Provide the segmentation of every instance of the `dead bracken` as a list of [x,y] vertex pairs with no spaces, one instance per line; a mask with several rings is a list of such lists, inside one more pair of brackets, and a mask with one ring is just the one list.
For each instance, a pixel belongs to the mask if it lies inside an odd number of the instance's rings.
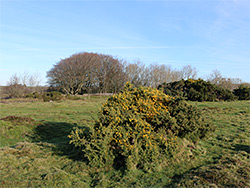
[[0,120],[7,121],[15,122],[20,123],[27,122],[25,123],[30,123],[36,121],[34,119],[27,117],[12,116],[7,116],[5,117],[0,119]]

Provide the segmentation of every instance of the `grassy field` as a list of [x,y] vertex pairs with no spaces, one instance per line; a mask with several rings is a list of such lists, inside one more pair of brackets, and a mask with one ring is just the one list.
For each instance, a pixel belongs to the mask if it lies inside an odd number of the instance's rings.
[[89,167],[82,159],[81,154],[70,145],[67,137],[73,128],[87,125],[92,126],[97,118],[101,105],[108,97],[91,97],[83,100],[68,100],[60,102],[44,102],[33,100],[4,100],[0,101],[0,132],[1,136],[0,145],[0,167],[1,187],[250,187],[250,101],[222,102],[208,102],[198,103],[192,102],[193,105],[197,105],[202,111],[205,117],[215,125],[216,129],[207,139],[201,141],[195,146],[192,144],[189,155],[179,156],[165,169],[159,172],[145,173],[139,170],[129,172],[112,169],[97,169]]

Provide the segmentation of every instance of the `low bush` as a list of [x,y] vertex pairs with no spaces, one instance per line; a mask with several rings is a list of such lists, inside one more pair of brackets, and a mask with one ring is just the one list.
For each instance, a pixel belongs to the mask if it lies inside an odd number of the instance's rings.
[[235,89],[233,92],[234,95],[238,97],[239,100],[250,100],[250,87],[244,86],[245,85],[240,85],[239,88]]
[[171,97],[156,89],[142,87],[136,88],[128,82],[121,92],[109,98],[103,105],[98,120],[93,128],[89,128],[81,129],[77,128],[69,135],[70,141],[76,147],[83,151],[84,155],[91,165],[96,167],[113,166],[114,168],[135,169],[142,169],[146,171],[159,169],[167,159],[172,158],[178,150],[181,143],[182,138],[186,138],[193,142],[195,142],[207,135],[207,133],[213,130],[212,126],[205,122],[197,108],[187,104],[186,102],[179,98]]
[[59,92],[55,91],[51,92],[47,92],[43,93],[42,98],[44,102],[54,101],[58,101],[63,99],[63,95]]
[[50,92],[48,92],[40,93],[36,92],[27,94],[26,97],[27,98],[41,99],[45,102],[55,101],[59,101],[59,100],[63,99],[63,95],[60,92],[54,91]]
[[65,97],[66,99],[71,100],[81,100],[82,98],[78,96],[74,95],[67,94]]
[[43,94],[42,93],[34,92],[32,93],[30,93],[25,96],[27,98],[41,99],[43,98]]
[[158,89],[162,88],[163,89],[165,94],[173,96],[179,96],[184,97],[188,100],[195,101],[201,101],[199,102],[206,101],[219,101],[217,100],[224,101],[231,101],[236,99],[238,97],[235,97],[231,91],[215,85],[209,82],[207,82],[201,79],[196,80],[190,79],[186,80],[182,80],[174,82],[169,83],[165,83],[159,86],[158,85]]

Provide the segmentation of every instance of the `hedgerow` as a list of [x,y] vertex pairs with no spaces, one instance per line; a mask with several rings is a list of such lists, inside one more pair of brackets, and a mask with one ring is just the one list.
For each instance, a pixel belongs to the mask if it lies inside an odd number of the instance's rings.
[[177,151],[182,139],[185,138],[193,142],[195,142],[204,137],[214,128],[205,122],[197,108],[187,104],[186,102],[179,98],[170,97],[159,90],[145,87],[135,87],[131,84],[127,83],[121,92],[109,98],[103,105],[98,120],[93,128],[89,128],[81,129],[77,128],[73,130],[69,137],[74,146],[82,150],[90,165],[98,167],[111,166],[115,168],[124,168],[129,170],[134,169],[142,169],[146,171],[156,169],[158,169],[165,160],[173,157]]

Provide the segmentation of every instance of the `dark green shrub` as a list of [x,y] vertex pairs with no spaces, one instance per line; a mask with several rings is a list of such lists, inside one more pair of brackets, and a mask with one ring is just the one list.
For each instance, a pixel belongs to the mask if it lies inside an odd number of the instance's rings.
[[60,92],[54,91],[50,92],[48,92],[40,93],[36,92],[32,93],[26,95],[26,98],[28,98],[41,99],[45,102],[54,101],[58,101],[62,99],[63,99],[63,95]]
[[82,98],[78,96],[67,94],[65,97],[66,99],[71,100],[81,100]]
[[91,165],[100,167],[105,166],[122,167],[128,169],[142,169],[146,171],[159,168],[165,159],[170,158],[176,153],[180,144],[182,138],[186,138],[194,142],[207,135],[208,132],[212,130],[211,126],[205,122],[197,108],[187,104],[185,101],[168,96],[159,90],[145,87],[141,87],[137,88],[128,83],[121,92],[109,98],[102,107],[99,118],[93,129],[76,129],[69,135],[72,144],[81,149]]
[[233,93],[234,95],[238,97],[239,100],[250,100],[250,87],[244,86],[245,85],[240,85],[239,88],[234,90]]
[[43,94],[42,93],[34,92],[32,93],[30,93],[26,95],[26,98],[31,98],[38,99],[42,99],[43,98]]
[[159,86],[158,89],[163,88],[165,93],[171,96],[179,96],[184,97],[188,100],[195,101],[218,101],[216,100],[228,101],[235,100],[236,98],[231,91],[215,85],[209,82],[207,82],[201,79],[197,80],[190,79],[186,80],[182,80],[170,83],[165,83]]
[[197,108],[197,107],[190,105],[182,99],[181,98],[177,98],[177,99],[169,101],[168,106],[169,112],[174,120],[176,121],[176,123],[168,128],[178,136],[182,138],[185,138],[191,141],[196,142],[200,139],[206,136],[208,132],[214,131],[214,127],[210,124],[206,123],[201,113]]
[[25,98],[33,98],[33,93],[30,93],[26,95]]
[[42,98],[44,102],[57,101],[61,100],[62,98],[63,100],[63,96],[60,92],[54,91],[52,92],[47,92],[43,93]]

